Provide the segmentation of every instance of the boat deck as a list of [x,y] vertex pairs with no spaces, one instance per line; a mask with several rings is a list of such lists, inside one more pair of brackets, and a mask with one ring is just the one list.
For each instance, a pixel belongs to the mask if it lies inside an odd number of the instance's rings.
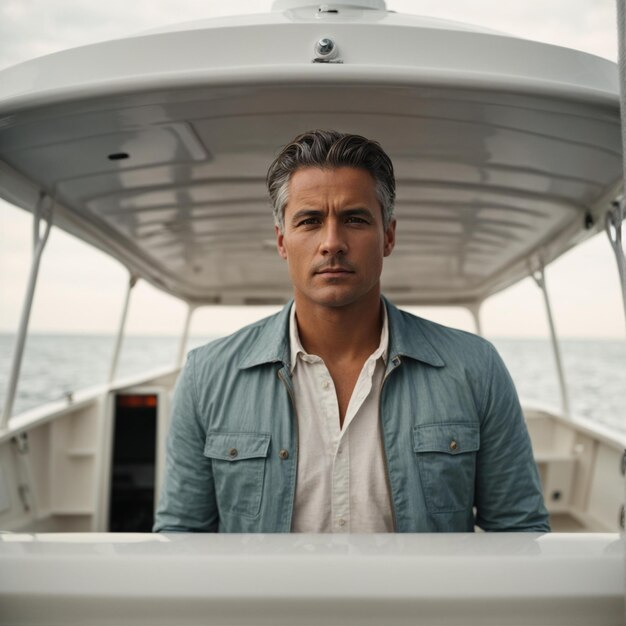
[[550,514],[550,523],[553,532],[562,533],[581,533],[588,532],[584,524],[571,514],[565,513]]

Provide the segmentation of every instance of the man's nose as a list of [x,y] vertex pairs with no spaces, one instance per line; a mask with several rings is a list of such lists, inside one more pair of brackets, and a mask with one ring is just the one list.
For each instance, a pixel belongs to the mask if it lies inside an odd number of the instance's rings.
[[333,220],[328,220],[322,232],[321,252],[325,255],[345,254],[347,251],[347,244],[345,238],[345,234],[340,224]]

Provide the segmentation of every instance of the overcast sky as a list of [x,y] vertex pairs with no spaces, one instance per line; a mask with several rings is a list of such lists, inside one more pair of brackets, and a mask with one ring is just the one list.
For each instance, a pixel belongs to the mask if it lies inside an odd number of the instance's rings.
[[[270,9],[272,1],[250,0],[216,2],[208,0],[148,1],[4,0],[0,1],[0,68],[59,50],[131,34],[178,22],[226,14],[264,12]],[[575,48],[613,60],[618,56],[614,0],[472,0],[429,0],[417,1],[387,0],[388,9],[467,22],[540,41]],[[121,309],[126,273],[119,264],[63,233],[53,230],[45,255],[31,325],[33,332],[113,332]],[[558,330],[564,336],[589,337],[624,337],[624,323],[614,258],[604,235],[600,235],[559,260],[549,268],[548,278]],[[30,262],[31,222],[27,214],[0,201],[0,332],[14,332],[17,326]],[[538,289],[528,280],[490,300],[484,307],[484,325],[487,336],[546,336],[547,326]],[[140,283],[135,290],[128,328],[130,333],[175,333],[183,323],[184,306]],[[260,312],[218,311],[198,314],[192,331],[199,333],[231,331]],[[426,316],[471,330],[470,318],[465,312],[427,311]]]

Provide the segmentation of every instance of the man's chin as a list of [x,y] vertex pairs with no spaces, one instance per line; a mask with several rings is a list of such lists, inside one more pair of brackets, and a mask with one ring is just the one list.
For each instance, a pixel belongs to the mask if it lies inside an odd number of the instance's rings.
[[321,290],[317,290],[313,293],[306,294],[306,299],[314,303],[318,306],[326,307],[335,309],[340,308],[347,307],[366,299],[369,293],[356,292],[352,289],[348,289],[337,286],[330,286]]

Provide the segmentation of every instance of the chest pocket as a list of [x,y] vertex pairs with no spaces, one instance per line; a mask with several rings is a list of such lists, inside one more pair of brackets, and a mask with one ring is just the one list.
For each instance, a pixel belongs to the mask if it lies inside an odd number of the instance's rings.
[[212,460],[212,467],[218,507],[221,513],[229,513],[252,517],[259,515],[264,482],[266,459],[269,453],[270,441],[270,433],[233,433],[208,431],[203,454]]
[[479,425],[464,423],[439,423],[414,426],[413,431],[413,446],[416,456],[427,507],[430,513],[447,513],[472,510],[474,498],[476,467],[476,454],[480,446]]

